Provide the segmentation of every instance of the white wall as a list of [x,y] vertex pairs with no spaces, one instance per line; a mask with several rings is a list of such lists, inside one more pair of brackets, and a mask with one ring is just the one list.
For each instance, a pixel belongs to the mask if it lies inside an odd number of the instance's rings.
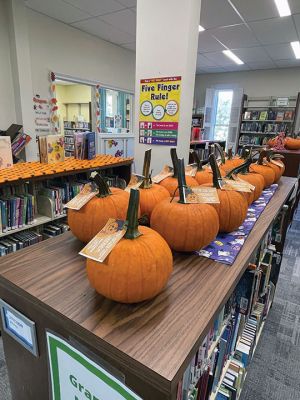
[[33,91],[43,96],[49,96],[49,71],[53,71],[64,74],[83,79],[98,81],[105,84],[124,89],[134,90],[135,74],[135,53],[112,44],[74,28],[28,9],[27,11],[29,30],[30,48],[32,68]]
[[6,130],[11,123],[15,122],[15,115],[14,92],[12,78],[11,66],[10,59],[10,53],[8,23],[8,17],[7,10],[5,6],[5,0],[0,0],[0,130]]
[[220,73],[212,74],[201,74],[196,76],[195,87],[195,97],[194,104],[198,107],[204,106],[206,88],[212,87],[212,85],[221,84],[232,84],[244,88],[244,93],[250,96],[258,97],[267,96],[295,96],[300,90],[300,68],[285,68],[287,69],[249,71],[241,72]]

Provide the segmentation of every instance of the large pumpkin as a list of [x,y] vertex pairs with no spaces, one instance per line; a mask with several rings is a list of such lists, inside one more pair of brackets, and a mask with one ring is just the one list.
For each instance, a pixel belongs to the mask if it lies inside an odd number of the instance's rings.
[[213,184],[211,185],[206,184],[205,186],[212,186],[216,188],[218,193],[220,204],[213,204],[213,206],[216,210],[219,216],[220,232],[231,232],[235,230],[242,224],[246,217],[248,208],[248,203],[246,199],[242,193],[235,191],[222,189],[223,182],[216,160],[215,155],[211,154],[209,157],[211,165],[213,172]]
[[296,138],[288,137],[285,140],[285,147],[290,150],[300,150],[300,138]]
[[93,178],[98,187],[99,193],[79,210],[68,209],[68,224],[73,234],[81,241],[85,243],[89,242],[105,225],[110,217],[125,220],[129,199],[129,193],[123,190],[116,188],[109,188],[101,176],[98,174]]
[[160,185],[151,183],[150,171],[151,155],[151,149],[145,150],[143,173],[144,178],[142,183],[140,187],[140,208],[142,216],[146,215],[150,218],[152,212],[155,206],[161,201],[166,198],[169,198],[169,193],[167,189]]
[[178,180],[179,192],[179,198],[169,199],[164,200],[155,207],[152,213],[150,222],[151,227],[162,235],[172,249],[176,251],[189,252],[199,250],[214,240],[218,232],[219,226],[218,216],[215,210],[211,205],[205,204],[187,204],[185,194],[191,192],[191,189],[187,186],[184,173],[184,163],[182,159],[179,162]]
[[[178,159],[177,155],[176,148],[171,148],[170,152],[171,154],[172,163],[173,167],[173,175],[172,177],[168,177],[162,180],[159,184],[168,190],[169,194],[172,196],[178,196],[179,193],[178,188]],[[192,187],[197,186],[199,185],[195,178],[194,178],[190,176],[186,175],[186,181],[188,186]]]
[[267,154],[265,150],[261,150],[258,161],[256,163],[252,163],[249,168],[250,172],[255,172],[262,175],[264,179],[265,182],[264,187],[265,188],[269,186],[274,183],[275,179],[275,173],[265,160],[265,158]]
[[125,235],[115,246],[103,262],[99,262],[89,259],[87,261],[87,270],[88,278],[92,287],[99,293],[108,298],[123,303],[137,303],[155,297],[165,287],[173,268],[173,264],[172,253],[165,240],[155,231],[145,226],[138,226],[138,222],[137,215],[138,211],[139,191],[136,189],[131,189],[130,198],[130,202],[127,215],[127,227]]

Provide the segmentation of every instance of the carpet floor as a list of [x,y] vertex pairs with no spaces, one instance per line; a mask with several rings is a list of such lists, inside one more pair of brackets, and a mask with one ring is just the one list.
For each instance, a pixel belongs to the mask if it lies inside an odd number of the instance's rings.
[[[251,362],[240,400],[300,400],[300,394],[300,206],[287,235],[279,279],[273,304],[268,317],[254,356]],[[8,378],[3,350],[3,343],[0,337],[0,400],[13,400],[10,393]]]

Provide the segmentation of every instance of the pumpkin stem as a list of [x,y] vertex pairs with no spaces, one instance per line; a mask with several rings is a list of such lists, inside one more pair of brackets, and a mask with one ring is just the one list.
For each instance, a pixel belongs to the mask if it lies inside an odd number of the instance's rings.
[[264,159],[267,155],[267,154],[266,150],[262,150],[259,155],[259,157],[257,163],[259,165],[263,165],[263,161]]
[[171,148],[170,150],[172,162],[173,168],[173,177],[176,178],[178,177],[178,159],[177,152],[176,148]]
[[227,156],[228,160],[231,160],[233,157],[233,152],[231,147],[230,149],[229,147]]
[[209,156],[209,160],[213,174],[213,187],[220,189],[222,188],[222,179],[219,168],[217,164],[216,158],[214,154],[212,154]]
[[141,236],[141,234],[138,229],[138,216],[139,198],[140,194],[138,189],[131,189],[129,203],[127,212],[126,223],[127,227],[126,228],[126,232],[124,236],[124,238],[129,239],[134,239],[140,236]]
[[144,155],[143,174],[143,181],[140,187],[144,189],[148,189],[151,188],[152,184],[150,171],[151,155],[151,149],[147,149],[149,150],[146,150]]
[[197,165],[197,171],[203,171],[202,161],[201,160],[198,153],[195,150],[192,152],[194,163],[198,164]]
[[97,173],[94,177],[90,177],[90,180],[96,184],[98,188],[99,192],[97,195],[97,197],[103,198],[108,196],[112,194],[109,187],[106,182],[101,176],[101,175]]
[[226,162],[224,153],[223,149],[220,145],[219,143],[215,143],[215,146],[219,153],[221,158],[221,164],[225,164],[225,162]]
[[234,168],[226,174],[226,178],[230,179],[234,179],[232,177],[232,175],[236,175],[240,173],[243,174],[247,174],[249,171],[249,166],[251,165],[252,161],[252,160],[249,156],[244,163],[239,166],[238,166]]
[[250,153],[250,150],[248,149],[244,146],[243,145],[241,156],[242,159],[247,159]]
[[186,183],[185,170],[184,163],[184,159],[178,159],[178,178],[179,198],[179,203],[186,203],[186,194],[190,193],[192,192],[190,188],[188,187]]

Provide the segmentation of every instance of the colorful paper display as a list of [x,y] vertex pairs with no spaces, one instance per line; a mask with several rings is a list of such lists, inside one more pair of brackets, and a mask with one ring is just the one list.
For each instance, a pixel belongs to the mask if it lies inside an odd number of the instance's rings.
[[140,82],[140,104],[139,127],[139,142],[146,144],[166,145],[171,146],[177,145],[180,101],[181,87],[181,77],[178,76],[174,77],[170,77],[143,79]]

